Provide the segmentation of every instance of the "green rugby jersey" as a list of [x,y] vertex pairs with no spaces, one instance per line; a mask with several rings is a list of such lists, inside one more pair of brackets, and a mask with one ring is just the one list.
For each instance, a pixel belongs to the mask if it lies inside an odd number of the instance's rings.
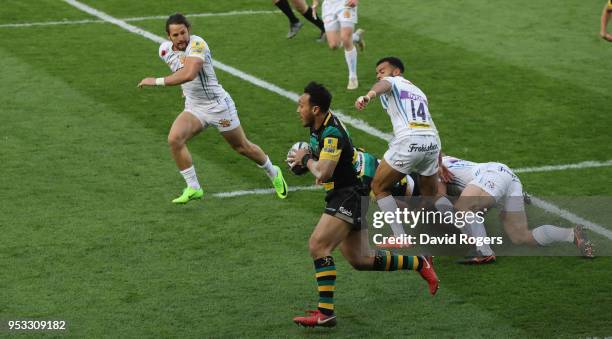
[[354,151],[353,145],[349,134],[338,118],[329,112],[328,112],[323,124],[318,130],[311,128],[310,145],[313,155],[316,160],[330,160],[338,162],[331,178],[323,185],[326,191],[353,186],[360,186],[361,182],[356,173],[353,167]]

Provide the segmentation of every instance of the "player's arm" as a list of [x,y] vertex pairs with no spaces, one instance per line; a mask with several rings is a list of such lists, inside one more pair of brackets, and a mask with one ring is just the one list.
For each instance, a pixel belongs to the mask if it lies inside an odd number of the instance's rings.
[[143,79],[138,85],[138,87],[149,86],[170,86],[179,85],[192,80],[195,79],[200,69],[202,69],[203,64],[204,60],[200,58],[194,57],[186,57],[184,67],[180,69],[176,72],[168,76],[160,78],[153,78],[151,77]]
[[367,94],[358,98],[355,103],[355,107],[359,110],[363,110],[369,103],[372,99],[378,96],[391,90],[393,84],[387,80],[383,79],[374,84],[374,85]]
[[605,40],[612,42],[612,36],[611,34],[607,32],[607,26],[609,22],[610,18],[612,14],[612,2],[608,0],[605,5],[602,12],[601,21],[600,36]]

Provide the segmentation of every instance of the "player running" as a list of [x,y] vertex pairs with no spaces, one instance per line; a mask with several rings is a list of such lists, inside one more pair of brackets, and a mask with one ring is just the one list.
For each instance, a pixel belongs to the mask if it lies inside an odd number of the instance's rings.
[[[328,45],[330,49],[334,50],[342,46],[344,47],[345,57],[349,73],[349,77],[347,87],[348,90],[358,89],[357,60],[357,51],[355,44],[363,51],[365,48],[365,41],[363,37],[365,32],[362,28],[355,31],[355,26],[357,23],[357,10],[358,0],[323,0],[322,13]],[[314,12],[319,4],[319,0],[313,0],[312,6]]]
[[[504,229],[514,244],[523,244],[545,246],[558,242],[573,242],[584,257],[594,258],[592,244],[587,238],[582,226],[579,225],[573,228],[564,228],[552,225],[542,225],[532,230],[528,230],[528,224],[524,206],[524,196],[521,182],[508,166],[497,162],[481,163],[476,163],[444,155],[442,163],[452,174],[452,180],[448,184],[439,183],[439,195],[447,194],[458,198],[454,205],[454,209],[460,211],[481,211],[496,205],[500,206],[502,212],[500,216]],[[461,263],[472,264],[481,264],[495,261],[495,254],[487,243],[477,247],[477,255],[467,258]],[[486,237],[486,231],[483,223],[474,222],[463,227],[461,231],[473,237]],[[442,197],[436,201],[436,207],[442,211],[454,210],[448,198]]]
[[[395,213],[398,206],[392,194],[392,186],[401,180],[412,172],[419,173],[419,185],[422,196],[431,199],[436,195],[438,176],[438,159],[441,146],[439,137],[428,108],[428,101],[425,95],[419,88],[403,77],[404,66],[401,60],[395,57],[386,57],[378,61],[376,65],[376,74],[378,81],[366,95],[358,98],[355,103],[355,107],[359,110],[363,110],[374,97],[379,96],[383,109],[389,114],[393,126],[394,138],[390,141],[388,149],[378,167],[372,182],[372,190],[376,198],[380,210],[386,213]],[[394,222],[390,224],[394,234],[406,234],[401,224]]]
[[252,160],[263,169],[272,182],[279,198],[284,199],[287,195],[287,186],[279,167],[272,164],[269,158],[260,147],[248,140],[240,124],[236,108],[231,97],[218,82],[213,67],[210,49],[204,40],[198,36],[190,34],[190,24],[185,16],[177,13],[167,18],[166,31],[170,40],[162,43],[159,48],[159,56],[170,68],[173,73],[169,76],[157,78],[144,78],[137,86],[170,86],[181,85],[185,101],[184,111],[174,120],[168,136],[168,141],[172,155],[180,172],[187,184],[181,195],[171,202],[178,204],[183,204],[203,196],[203,191],[199,183],[186,142],[210,125],[215,126],[231,147],[240,154]]
[[[316,10],[308,6],[305,0],[291,0],[292,6],[301,13],[303,17],[309,21],[320,30],[320,35],[317,41],[323,41],[325,34],[324,22],[316,15]],[[304,24],[295,16],[289,4],[289,0],[273,0],[274,5],[280,9],[285,15],[288,18],[290,27],[287,36],[287,40],[295,37]]]
[[300,325],[311,327],[317,326],[331,327],[336,325],[336,316],[334,312],[334,299],[336,272],[334,258],[330,255],[334,249],[339,246],[342,254],[355,269],[372,271],[416,270],[428,282],[430,294],[434,295],[438,288],[438,281],[431,259],[423,256],[411,256],[397,255],[387,251],[372,251],[367,241],[367,228],[362,225],[361,214],[361,197],[366,194],[352,164],[354,150],[349,134],[339,120],[329,110],[332,97],[328,90],[320,84],[312,82],[306,86],[298,102],[298,110],[303,126],[310,128],[310,147],[312,153],[306,148],[300,149],[288,157],[289,162],[296,166],[306,166],[326,190],[326,207],[309,240],[309,250],[314,263],[319,294],[318,310],[308,311],[309,315],[293,318],[294,322]]
[[612,42],[612,34],[608,33],[607,31],[607,27],[610,20],[610,18],[612,11],[612,0],[607,0],[605,5],[603,9],[600,21],[600,37],[605,40],[611,42]]

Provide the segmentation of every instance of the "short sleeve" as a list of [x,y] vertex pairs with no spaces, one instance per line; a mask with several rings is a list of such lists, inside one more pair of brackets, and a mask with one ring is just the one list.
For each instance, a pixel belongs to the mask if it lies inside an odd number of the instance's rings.
[[186,51],[186,57],[196,57],[205,60],[205,57],[208,50],[208,47],[205,41],[201,38],[194,36],[192,36],[188,47]]

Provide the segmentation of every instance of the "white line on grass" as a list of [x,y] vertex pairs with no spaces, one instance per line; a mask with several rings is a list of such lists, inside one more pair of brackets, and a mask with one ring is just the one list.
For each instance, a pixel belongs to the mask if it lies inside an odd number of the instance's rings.
[[[271,189],[258,189],[237,191],[216,193],[212,194],[212,196],[220,198],[234,197],[239,196],[249,195],[253,195],[270,194],[275,193],[275,189],[269,188]],[[288,190],[290,192],[301,191],[305,191],[322,190],[322,186],[316,185],[310,186],[297,186],[289,187]]]
[[[41,26],[64,25],[84,24],[95,23],[108,23],[104,20],[96,20],[87,19],[83,20],[72,20],[50,21],[41,22],[19,23],[0,24],[0,28],[13,28],[24,27]],[[269,14],[281,13],[277,11],[261,11],[247,10],[245,11],[237,11],[210,13],[202,13],[186,14],[187,17],[204,17],[233,16],[246,15]],[[159,15],[157,16],[148,16],[124,18],[120,20],[128,22],[133,22],[157,19],[167,19],[168,15]]]
[[[128,31],[142,36],[157,43],[160,43],[166,40],[156,35],[120,20],[100,11],[74,0],[63,0],[67,3],[83,11],[99,18],[103,20],[114,24]],[[278,94],[295,102],[299,95],[283,89],[270,83],[215,60],[213,66],[255,85]],[[612,240],[612,235],[602,231],[607,231],[607,229],[562,209],[553,204],[534,197],[532,197],[542,203],[542,208],[552,213],[556,214],[569,221],[576,222],[575,220],[580,220],[588,228]],[[378,130],[361,120],[336,112],[337,116],[346,123],[369,134],[377,136],[384,140],[390,140],[390,135]],[[273,190],[252,190],[265,193],[255,193],[257,194],[265,194]],[[239,195],[251,194],[249,193],[236,194]],[[294,186],[293,190],[300,190]],[[230,194],[233,192],[227,192],[224,194]],[[217,193],[217,196],[223,193]]]
[[580,169],[591,168],[612,166],[612,159],[607,161],[586,161],[574,164],[566,164],[546,166],[536,167],[530,167],[514,169],[513,171],[517,173],[543,172],[566,170],[567,169]]

